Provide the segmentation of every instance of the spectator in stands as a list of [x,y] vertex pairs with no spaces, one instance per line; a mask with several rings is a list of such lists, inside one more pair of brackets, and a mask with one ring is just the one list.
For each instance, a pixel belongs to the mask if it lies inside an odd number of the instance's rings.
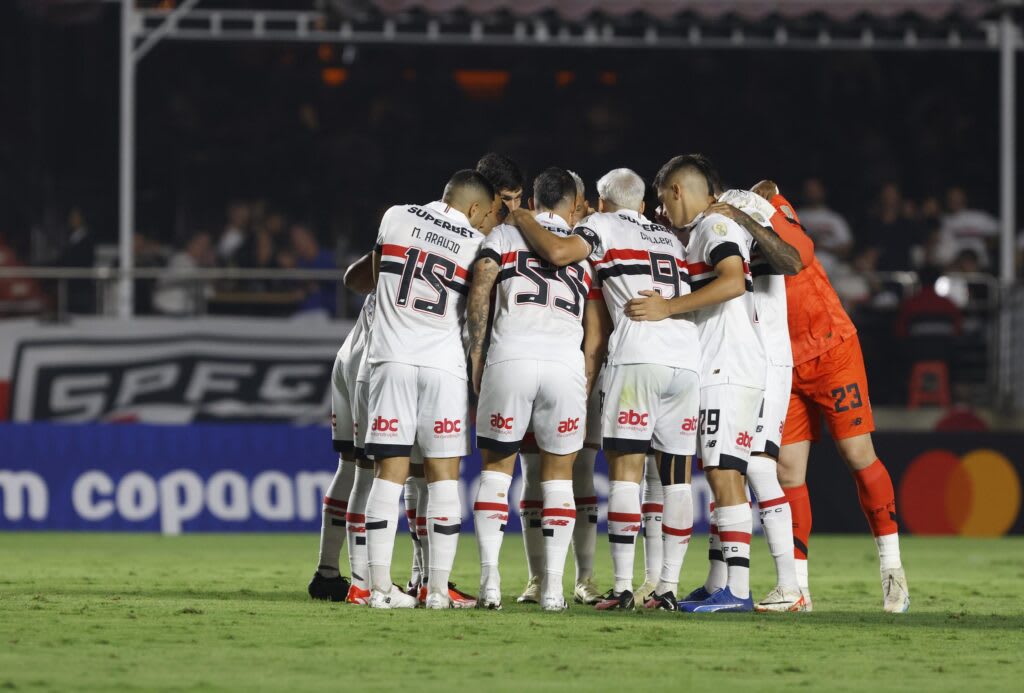
[[898,184],[890,182],[883,185],[875,202],[868,216],[867,222],[858,234],[858,245],[862,247],[869,246],[879,249],[878,269],[882,271],[897,271],[908,270],[913,266],[912,257],[916,248],[922,247],[927,239],[924,228],[914,216],[913,203],[904,198]]
[[[294,224],[289,231],[295,267],[301,269],[335,269],[336,265],[333,253],[321,247],[309,227],[303,224]],[[304,284],[305,297],[299,307],[298,312],[324,312],[328,318],[335,316],[336,306],[336,285],[329,281],[315,281]]]
[[[54,266],[70,268],[92,268],[95,263],[95,241],[82,212],[78,207],[73,207],[68,214],[67,223],[67,242],[54,262]],[[78,279],[67,282],[67,308],[71,313],[86,314],[96,313],[96,294],[95,285],[87,279]]]
[[937,256],[937,252],[939,240],[939,230],[942,224],[943,212],[942,205],[938,197],[934,195],[929,195],[921,202],[918,213],[918,222],[921,227],[923,239],[923,245],[920,250],[913,253],[913,267],[918,268],[928,265],[941,266]]
[[246,243],[248,237],[251,215],[249,206],[245,203],[240,201],[234,201],[228,204],[227,213],[227,225],[218,239],[216,251],[218,259],[225,265],[237,265],[239,261],[238,253]]
[[969,208],[967,196],[962,187],[952,187],[948,190],[946,201],[947,213],[942,219],[937,250],[937,259],[941,266],[953,262],[965,250],[971,250],[976,254],[981,270],[991,270],[991,251],[995,246],[999,232],[998,221],[986,211]]
[[848,224],[844,217],[827,206],[825,186],[820,179],[812,178],[805,181],[803,189],[803,206],[796,211],[805,228],[815,243],[816,254],[827,273],[831,275],[838,262],[848,257],[853,244],[853,238]]
[[948,298],[939,294],[935,288],[942,273],[935,267],[926,267],[919,270],[920,286],[917,292],[903,301],[899,308],[894,331],[897,342],[901,348],[904,367],[903,372],[909,377],[915,363],[926,361],[938,361],[944,363],[949,370],[956,359],[958,341],[963,331],[963,315],[960,309]]
[[176,316],[190,316],[198,313],[205,299],[213,292],[208,282],[195,279],[195,270],[212,266],[215,262],[215,252],[210,234],[203,232],[196,232],[191,235],[184,248],[172,256],[167,267],[167,274],[158,279],[152,298],[154,308],[160,313]]

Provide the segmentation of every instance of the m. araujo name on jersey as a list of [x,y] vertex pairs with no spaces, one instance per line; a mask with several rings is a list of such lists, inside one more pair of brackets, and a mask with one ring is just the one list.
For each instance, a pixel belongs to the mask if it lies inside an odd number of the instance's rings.
[[752,237],[735,222],[720,214],[707,215],[700,215],[694,222],[686,252],[686,259],[691,277],[691,285],[694,291],[718,277],[714,267],[720,262],[732,256],[739,256],[743,263],[746,291],[743,295],[728,301],[696,311],[694,315],[699,330],[702,356],[701,387],[726,383],[764,389],[765,385],[766,363],[764,342],[753,298],[753,286],[749,264],[749,255]]
[[609,339],[608,365],[654,364],[699,371],[700,349],[696,326],[689,316],[678,316],[661,321],[638,322],[625,317],[624,305],[643,290],[656,290],[666,299],[690,293],[690,281],[682,245],[673,232],[634,211],[621,210],[616,212],[594,214],[582,221],[572,232],[587,241],[591,249],[589,259],[602,290],[614,327]]
[[[575,263],[561,267],[553,267],[534,252],[516,227],[502,224],[494,229],[481,246],[480,258],[489,257],[499,265],[495,314],[487,357],[488,364],[517,359],[531,359],[562,362],[574,368],[583,368],[581,345],[583,337],[582,319],[585,303],[590,293],[593,276],[588,262]],[[548,211],[536,215],[536,220],[553,233],[564,236],[571,234],[570,226],[559,216]]]
[[[785,277],[772,267],[761,251],[757,243],[753,242],[750,252],[750,268],[753,281],[754,302],[758,319],[762,327],[763,337],[769,363],[778,366],[793,366],[792,347],[789,334]],[[744,190],[728,190],[719,197],[719,201],[728,203],[746,213],[766,228],[771,229],[771,218],[777,212],[772,204],[756,193]]]
[[470,271],[484,236],[471,227],[464,214],[439,201],[424,205],[400,205],[389,208],[382,220],[375,250],[381,254],[374,325],[370,335],[368,357],[370,365],[385,362],[397,362],[441,369],[466,380],[466,361],[462,335]]

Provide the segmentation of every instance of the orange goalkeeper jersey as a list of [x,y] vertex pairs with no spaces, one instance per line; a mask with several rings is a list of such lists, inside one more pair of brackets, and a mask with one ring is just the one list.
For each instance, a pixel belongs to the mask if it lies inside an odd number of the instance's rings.
[[798,250],[804,267],[798,274],[786,277],[786,288],[788,307],[788,323],[793,354],[793,364],[797,366],[821,355],[856,333],[856,329],[843,307],[824,270],[813,254],[813,241],[806,235],[793,208],[782,195],[777,195],[770,201],[777,211],[771,220],[773,228],[781,238]]

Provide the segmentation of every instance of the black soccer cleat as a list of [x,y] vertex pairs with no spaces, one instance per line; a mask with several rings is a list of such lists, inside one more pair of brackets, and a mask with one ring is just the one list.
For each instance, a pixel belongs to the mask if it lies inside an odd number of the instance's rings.
[[332,602],[344,602],[350,587],[350,581],[345,577],[340,575],[333,578],[327,578],[316,572],[313,577],[308,586],[308,592],[311,598],[318,600],[328,600]]
[[613,590],[609,590],[601,601],[596,604],[594,608],[597,610],[625,610],[629,611],[634,610],[635,606],[634,594],[630,590],[625,590],[617,594]]
[[669,591],[663,594],[652,593],[644,604],[644,609],[673,611],[677,611],[677,601],[672,591]]

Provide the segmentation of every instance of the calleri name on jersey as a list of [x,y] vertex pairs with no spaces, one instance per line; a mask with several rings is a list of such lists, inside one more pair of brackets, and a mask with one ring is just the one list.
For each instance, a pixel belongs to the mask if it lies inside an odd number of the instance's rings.
[[387,211],[382,220],[376,246],[380,259],[375,319],[370,338],[369,363],[396,362],[440,369],[466,379],[466,363],[462,335],[470,270],[484,236],[471,228],[465,215],[440,201],[421,206],[394,206]]

